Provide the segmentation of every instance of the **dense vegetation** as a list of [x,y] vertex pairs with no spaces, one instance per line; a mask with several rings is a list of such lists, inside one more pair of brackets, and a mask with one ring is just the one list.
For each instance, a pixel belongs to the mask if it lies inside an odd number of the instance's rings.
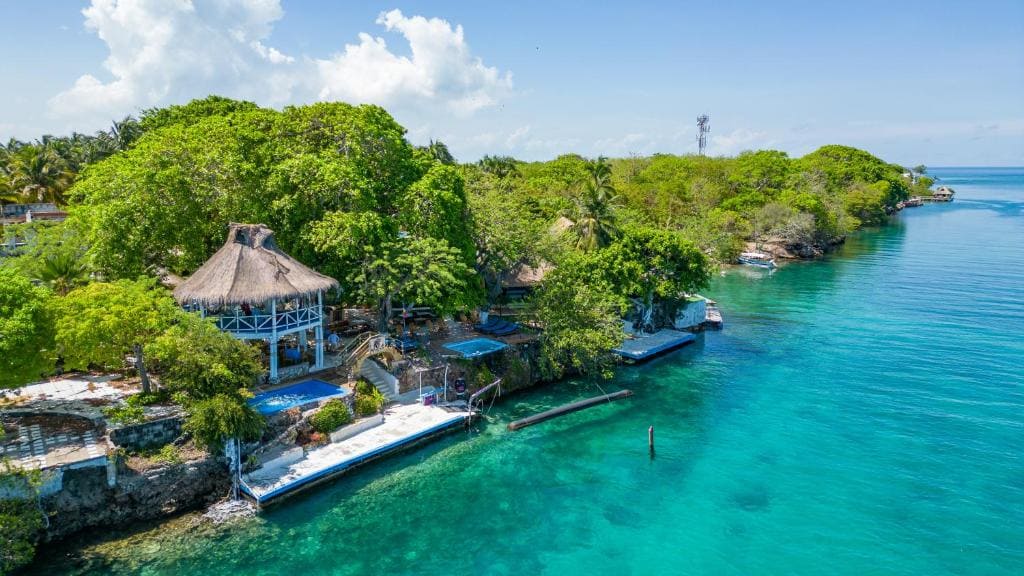
[[[620,339],[619,318],[629,311],[650,328],[653,309],[704,287],[716,261],[731,261],[748,241],[771,242],[808,256],[823,251],[860,226],[883,224],[898,202],[930,185],[928,178],[905,178],[905,170],[852,147],[826,146],[798,159],[777,151],[747,152],[733,158],[662,155],[607,160],[565,155],[548,162],[526,163],[498,155],[459,166],[441,142],[418,148],[406,141],[404,128],[380,107],[325,103],[274,110],[217,96],[183,105],[145,111],[139,120],[127,119],[95,137],[46,138],[34,144],[12,143],[4,148],[4,189],[20,198],[47,198],[66,203],[71,217],[58,227],[38,224],[8,227],[28,242],[23,256],[7,259],[2,266],[17,276],[18,296],[4,306],[21,311],[10,325],[10,343],[53,338],[53,344],[34,345],[35,356],[11,359],[11,384],[39,371],[60,355],[68,367],[111,366],[131,352],[143,377],[150,345],[166,358],[190,359],[174,350],[187,344],[173,334],[187,324],[161,308],[169,302],[150,279],[169,272],[188,276],[221,245],[228,222],[262,222],[274,229],[282,249],[341,282],[339,301],[376,308],[383,329],[395,305],[429,306],[441,314],[493,305],[502,298],[502,282],[524,265],[550,270],[529,304],[540,327],[545,370],[554,377],[567,369],[597,374],[607,367],[601,354]],[[233,392],[246,377],[223,377],[230,372],[250,373],[250,359],[210,365],[156,360],[169,384],[193,378],[195,389],[216,390],[195,401]],[[39,154],[60,157],[62,177],[29,181],[31,158]],[[56,305],[34,308],[44,286]],[[211,344],[204,359],[237,353]],[[85,324],[128,328],[88,332]],[[193,322],[189,331],[210,331]]]
[[[6,226],[3,239],[25,242],[16,255],[0,256],[0,387],[16,386],[53,372],[56,367],[120,369],[129,355],[147,393],[150,371],[160,375],[161,391],[141,394],[111,411],[112,417],[137,421],[150,399],[172,396],[189,413],[185,427],[199,445],[217,451],[228,437],[258,438],[264,420],[246,404],[250,386],[261,371],[256,350],[178,308],[157,279],[168,272],[188,276],[222,244],[228,222],[264,223],[274,229],[280,246],[299,260],[341,281],[339,302],[375,308],[383,330],[395,305],[429,306],[441,314],[493,306],[503,299],[503,282],[525,267],[546,272],[526,306],[540,331],[540,372],[551,379],[567,373],[608,374],[609,350],[623,339],[621,319],[628,314],[639,328],[653,328],[656,309],[670,309],[707,284],[716,263],[732,261],[748,242],[775,244],[804,256],[819,254],[859,227],[883,224],[902,199],[927,192],[931,180],[851,147],[828,145],[797,159],[772,149],[716,158],[662,154],[611,160],[568,154],[550,161],[528,163],[497,155],[459,166],[442,142],[416,148],[405,139],[405,129],[380,107],[327,103],[273,110],[218,97],[144,112],[138,120],[127,118],[95,136],[46,137],[31,143],[12,141],[0,147],[0,203],[50,201],[67,208],[69,219],[61,224],[36,223]],[[1,570],[29,559],[38,516],[28,503],[7,500],[0,509]],[[385,398],[373,385],[358,385],[354,409],[359,416],[378,412]],[[337,402],[318,413],[313,426],[326,432],[349,421],[348,408]],[[480,384],[493,377],[480,371]]]

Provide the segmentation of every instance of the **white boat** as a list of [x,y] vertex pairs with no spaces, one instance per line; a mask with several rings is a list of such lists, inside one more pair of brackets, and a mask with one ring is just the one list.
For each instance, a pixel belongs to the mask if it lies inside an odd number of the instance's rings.
[[775,268],[776,266],[774,259],[768,254],[761,252],[742,252],[739,257],[738,260],[741,264],[766,268]]

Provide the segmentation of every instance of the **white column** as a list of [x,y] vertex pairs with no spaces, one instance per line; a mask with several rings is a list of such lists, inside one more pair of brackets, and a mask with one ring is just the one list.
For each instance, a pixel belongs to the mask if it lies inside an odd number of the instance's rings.
[[270,380],[275,382],[278,378],[278,340],[277,333],[276,310],[276,300],[272,300],[271,303],[272,325],[272,335],[270,341],[269,351],[270,361]]
[[324,366],[324,346],[323,323],[322,298],[322,294],[319,290],[317,293],[317,315],[319,319],[315,329],[315,365],[316,369],[322,369]]

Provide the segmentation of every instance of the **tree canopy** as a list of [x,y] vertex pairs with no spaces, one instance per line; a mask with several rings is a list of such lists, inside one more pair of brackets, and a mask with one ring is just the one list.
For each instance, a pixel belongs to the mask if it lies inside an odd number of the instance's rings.
[[45,288],[34,286],[28,278],[11,268],[0,266],[0,388],[16,386],[38,379],[54,367],[55,351],[50,292]]
[[145,391],[149,392],[149,382],[144,360],[144,349],[169,327],[177,314],[182,313],[166,291],[155,286],[152,280],[140,279],[135,281],[95,282],[73,290],[56,302],[56,340],[67,368],[84,370],[92,366],[114,369],[122,367],[126,353],[134,353],[136,366]]

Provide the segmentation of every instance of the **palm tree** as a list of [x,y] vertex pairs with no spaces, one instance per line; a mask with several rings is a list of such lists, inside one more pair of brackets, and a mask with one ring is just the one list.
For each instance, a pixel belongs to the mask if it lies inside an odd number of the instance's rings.
[[602,156],[587,162],[586,167],[589,178],[583,180],[583,191],[575,198],[574,203],[567,216],[573,223],[569,230],[576,238],[576,247],[584,251],[591,251],[608,245],[619,235],[615,211],[619,206],[619,197],[611,182],[611,167],[606,158]]
[[[121,151],[127,150],[143,132],[141,125],[138,121],[129,115],[124,117],[121,121],[114,121],[111,128],[108,133],[114,143],[116,150]],[[446,153],[448,148],[444,148]],[[445,145],[441,144],[442,148]],[[433,147],[433,140],[431,143]]]
[[619,235],[615,210],[618,206],[618,196],[614,194],[614,189],[609,186],[599,186],[591,181],[586,181],[584,190],[575,200],[568,217],[573,223],[569,230],[576,238],[576,247],[587,252],[607,246]]
[[59,204],[63,204],[63,194],[73,179],[73,175],[67,168],[66,162],[52,149],[33,146],[20,149],[13,157],[10,169],[11,188],[24,199],[39,201],[49,201]]
[[64,296],[74,288],[85,283],[88,278],[88,268],[77,255],[70,252],[60,252],[46,257],[39,268],[36,279],[50,287],[57,295]]
[[423,149],[435,160],[446,165],[452,165],[456,164],[455,158],[453,156],[446,145],[440,141],[430,140],[430,144]]

